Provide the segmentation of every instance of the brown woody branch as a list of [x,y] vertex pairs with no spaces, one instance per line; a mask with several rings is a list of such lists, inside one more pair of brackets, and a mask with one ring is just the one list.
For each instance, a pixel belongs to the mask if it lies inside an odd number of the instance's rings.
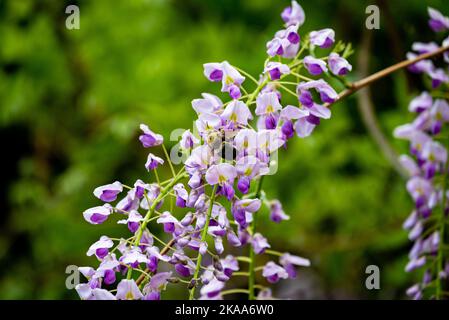
[[369,76],[358,81],[351,83],[350,87],[340,93],[335,101],[325,105],[328,107],[351,95],[355,93],[359,90],[399,70],[405,68],[418,62],[424,60],[440,55],[449,50],[449,46],[445,46],[447,47],[442,47],[437,50],[433,52],[427,53],[420,55],[413,59],[405,60],[373,74]]

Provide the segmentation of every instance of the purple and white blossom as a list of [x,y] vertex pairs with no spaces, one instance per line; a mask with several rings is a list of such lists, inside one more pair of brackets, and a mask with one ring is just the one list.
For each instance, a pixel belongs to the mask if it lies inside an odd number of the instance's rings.
[[182,148],[187,150],[191,149],[197,145],[199,144],[200,140],[193,135],[190,130],[186,130],[182,135],[180,143],[181,147]]
[[430,17],[429,24],[429,25],[433,31],[437,32],[448,31],[449,29],[449,17],[444,16],[441,12],[433,8],[429,7],[428,9],[428,13]]
[[270,219],[275,222],[278,223],[282,221],[283,220],[288,220],[291,218],[287,215],[286,215],[282,208],[282,204],[277,200],[275,200],[271,202],[270,209]]
[[163,159],[159,157],[154,155],[155,154],[150,153],[147,158],[147,160],[145,164],[145,168],[149,171],[154,170],[160,165],[164,163],[164,161]]
[[139,139],[142,144],[145,148],[147,148],[160,145],[163,143],[163,139],[162,135],[154,133],[154,132],[150,130],[148,126],[144,124],[140,124],[140,128],[143,132],[143,134],[139,136]]
[[352,65],[345,59],[338,54],[333,52],[329,55],[328,60],[328,64],[330,69],[332,73],[336,75],[341,76],[345,75],[352,70]]
[[281,14],[281,16],[287,26],[293,25],[297,25],[300,26],[304,24],[305,18],[305,14],[303,9],[295,0],[291,1],[291,6],[285,8]]
[[276,283],[277,282],[281,279],[286,279],[290,276],[289,275],[285,269],[271,261],[270,261],[264,266],[263,270],[262,275],[266,278],[268,282],[272,283]]
[[102,236],[99,241],[96,242],[90,246],[88,251],[87,252],[87,256],[91,256],[95,254],[96,255],[98,259],[103,259],[109,252],[109,248],[113,247],[113,242],[110,238],[106,236]]
[[304,65],[310,74],[316,76],[328,71],[326,64],[322,59],[319,59],[309,55],[309,56],[304,57],[303,61]]
[[281,76],[286,75],[290,73],[290,69],[288,65],[277,62],[268,62],[264,69],[264,73],[268,74],[269,75],[271,80],[277,80],[281,78]]
[[258,254],[262,254],[265,250],[266,249],[271,247],[267,241],[268,240],[259,233],[256,233],[252,238],[252,242],[251,242],[255,253]]
[[277,55],[286,58],[291,58],[295,57],[298,52],[300,45],[300,37],[298,33],[298,24],[294,25],[291,25],[284,29],[277,32],[272,40],[267,43],[267,54],[272,57]]
[[140,225],[140,222],[143,221],[143,218],[141,214],[137,211],[136,210],[132,210],[129,214],[127,219],[120,220],[116,223],[121,224],[127,224],[129,230],[133,233],[137,231]]
[[328,48],[332,46],[334,44],[335,40],[335,31],[329,28],[328,28],[320,30],[316,31],[312,31],[310,34],[310,40],[311,44],[322,48]]
[[83,212],[84,219],[88,222],[92,224],[100,224],[107,220],[108,216],[113,213],[113,208],[108,204],[104,204],[106,205],[90,208]]
[[241,94],[239,86],[245,81],[245,77],[241,75],[237,69],[230,65],[228,61],[224,61],[220,63],[208,63],[204,64],[204,74],[210,81],[217,82],[221,81],[222,85],[221,92],[228,92],[232,99],[239,99]]
[[143,298],[143,296],[140,290],[136,284],[134,280],[130,280],[124,279],[118,284],[117,288],[117,292],[116,297],[119,300],[138,300]]
[[116,200],[118,194],[122,192],[123,191],[123,187],[121,183],[117,181],[114,183],[98,187],[93,192],[96,197],[105,202],[111,202]]

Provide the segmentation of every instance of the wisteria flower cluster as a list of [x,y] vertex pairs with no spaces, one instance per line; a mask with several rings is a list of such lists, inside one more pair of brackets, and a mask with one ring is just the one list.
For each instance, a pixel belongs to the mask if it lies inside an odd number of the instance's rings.
[[[404,228],[409,231],[409,238],[414,244],[409,254],[409,262],[405,268],[407,272],[420,268],[424,269],[422,281],[414,285],[407,290],[407,294],[414,299],[431,298],[440,299],[447,295],[449,275],[449,262],[447,254],[447,229],[449,210],[449,175],[448,164],[449,132],[449,107],[448,100],[449,76],[447,68],[449,63],[449,56],[446,51],[443,61],[437,61],[439,65],[430,59],[420,61],[409,68],[411,72],[425,74],[430,80],[429,86],[431,90],[423,92],[409,103],[409,111],[417,115],[412,123],[403,125],[397,128],[394,133],[396,137],[408,140],[410,144],[410,155],[402,155],[399,160],[410,175],[406,187],[415,204],[415,208],[404,223]],[[449,32],[449,18],[444,16],[435,9],[429,8],[430,21],[429,25],[436,32]],[[407,55],[409,59],[423,53],[431,52],[440,47],[436,42],[424,43],[418,42],[413,44],[412,48],[414,52]],[[449,36],[443,42],[443,47],[449,46]]]
[[[184,131],[178,145],[185,158],[183,165],[177,172],[164,145],[164,138],[142,123],[139,139],[144,148],[162,148],[165,160],[150,152],[144,168],[154,176],[154,181],[137,180],[131,187],[118,181],[94,189],[94,195],[106,204],[86,210],[83,215],[86,221],[94,225],[103,223],[114,216],[118,218],[117,223],[126,225],[129,234],[121,239],[111,238],[104,235],[88,249],[87,255],[96,257],[100,266],[78,268],[88,281],[75,288],[82,299],[135,299],[158,300],[169,287],[182,286],[187,289],[190,299],[221,299],[229,294],[238,293],[247,294],[249,299],[271,299],[272,295],[268,284],[295,277],[298,267],[310,266],[310,260],[292,254],[273,250],[267,238],[257,228],[257,220],[263,218],[261,207],[268,207],[270,219],[277,224],[289,219],[278,200],[269,200],[262,189],[263,178],[272,173],[278,150],[287,146],[288,141],[296,135],[301,138],[309,136],[322,120],[331,118],[331,112],[327,105],[337,99],[338,94],[326,79],[339,79],[353,69],[345,58],[351,53],[350,46],[335,43],[335,32],[331,29],[323,29],[301,36],[299,29],[305,20],[304,11],[295,0],[281,14],[286,25],[267,44],[267,58],[259,80],[226,61],[204,64],[204,75],[209,81],[221,83],[220,91],[230,98],[226,103],[218,96],[205,92],[191,103],[196,114],[195,129]],[[228,288],[231,277],[248,277],[248,288]],[[169,165],[173,176],[165,181],[160,180],[157,169],[165,163]],[[266,280],[265,285],[256,284],[256,275],[259,271]],[[164,241],[156,236],[161,228],[169,240]],[[286,104],[288,94],[295,104]],[[263,264],[258,266],[257,261],[268,261]],[[316,56],[317,51],[326,56]]]

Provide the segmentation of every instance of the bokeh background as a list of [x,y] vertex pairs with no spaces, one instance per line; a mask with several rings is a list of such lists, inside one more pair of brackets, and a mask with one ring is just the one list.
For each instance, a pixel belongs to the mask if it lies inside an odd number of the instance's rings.
[[[0,230],[0,299],[77,299],[76,291],[65,289],[65,266],[94,264],[94,259],[85,256],[86,249],[102,234],[120,235],[121,229],[110,222],[95,228],[82,219],[82,211],[99,203],[92,195],[93,187],[114,181],[132,182],[138,177],[147,177],[143,167],[147,154],[137,141],[138,125],[143,122],[166,136],[175,128],[191,128],[194,115],[189,102],[203,92],[217,90],[202,76],[202,63],[227,60],[255,75],[259,73],[265,57],[265,44],[282,24],[279,14],[289,1],[235,0],[136,0],[120,1],[0,0],[0,135],[1,139]],[[264,221],[260,225],[274,247],[309,257],[313,264],[312,268],[301,271],[297,280],[279,283],[274,289],[278,296],[299,298],[402,299],[406,288],[417,277],[403,272],[410,243],[400,225],[413,207],[404,189],[404,180],[382,153],[366,128],[359,101],[352,97],[334,107],[332,121],[325,121],[308,140],[293,139],[288,149],[280,154],[278,174],[265,180],[265,190],[270,198],[279,198],[292,220],[277,225]],[[355,66],[360,59],[370,71],[375,71],[402,59],[414,40],[430,41],[435,38],[427,26],[426,6],[430,5],[449,14],[446,1],[401,0],[341,1],[323,0],[307,1],[299,1],[306,13],[306,22],[300,33],[320,28],[334,27],[339,39],[352,43],[357,52],[349,59]],[[419,79],[400,72],[372,86],[371,94],[380,127],[394,150],[401,152],[408,148],[405,144],[393,141],[391,134],[394,127],[409,120],[406,110],[408,102],[421,86]],[[365,287],[365,267],[371,264],[378,265],[381,271],[381,290],[368,291]],[[381,29],[370,31],[365,29],[366,5],[378,4],[381,15]],[[78,4],[81,12],[81,30],[67,30],[65,9],[68,4]],[[356,71],[349,78],[357,79]]]

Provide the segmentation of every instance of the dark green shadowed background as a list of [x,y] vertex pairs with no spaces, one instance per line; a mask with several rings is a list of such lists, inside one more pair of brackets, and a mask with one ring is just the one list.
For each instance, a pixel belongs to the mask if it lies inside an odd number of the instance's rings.
[[[168,139],[170,132],[177,128],[191,128],[195,115],[189,102],[204,92],[218,93],[219,86],[209,83],[202,74],[202,63],[227,60],[256,76],[260,72],[266,57],[265,44],[282,25],[280,13],[289,1],[235,0],[210,1],[190,0],[177,1],[151,0],[109,1],[0,0],[0,135],[2,146],[0,197],[0,298],[37,299],[77,299],[76,291],[65,289],[66,265],[92,265],[98,263],[85,255],[87,248],[103,234],[120,237],[128,231],[110,221],[100,226],[89,225],[82,217],[83,210],[100,203],[92,194],[94,187],[117,180],[130,184],[138,178],[150,178],[144,167],[148,150],[142,148],[137,138],[139,123],[145,123]],[[269,198],[279,197],[292,220],[278,224],[268,222],[265,210],[259,226],[273,247],[311,258],[313,267],[300,270],[297,280],[280,282],[273,290],[278,297],[376,299],[405,298],[404,291],[420,274],[409,275],[403,272],[410,244],[400,226],[412,207],[401,177],[384,157],[366,130],[357,106],[355,97],[334,106],[332,119],[323,122],[309,139],[294,138],[280,154],[278,175],[265,178],[265,190]],[[353,43],[356,53],[350,59],[356,69],[357,51],[367,37],[372,37],[368,68],[375,71],[402,59],[413,41],[430,41],[435,39],[427,24],[427,4],[448,13],[446,1],[398,0],[390,1],[317,0],[299,1],[306,13],[306,21],[299,34],[325,27],[335,28],[338,39]],[[408,121],[407,103],[420,87],[418,80],[401,72],[376,84],[371,88],[378,118],[383,131],[398,152],[407,151],[406,143],[392,141],[391,132],[395,126]],[[379,265],[381,272],[381,290],[368,291],[365,287],[365,267],[371,264]],[[365,30],[365,7],[370,4],[378,4],[381,14],[381,30]],[[66,30],[65,6],[77,3],[81,13],[81,30]],[[165,298],[182,298],[181,289]],[[350,80],[357,79],[357,72],[352,72]],[[169,170],[160,173],[168,178]]]

